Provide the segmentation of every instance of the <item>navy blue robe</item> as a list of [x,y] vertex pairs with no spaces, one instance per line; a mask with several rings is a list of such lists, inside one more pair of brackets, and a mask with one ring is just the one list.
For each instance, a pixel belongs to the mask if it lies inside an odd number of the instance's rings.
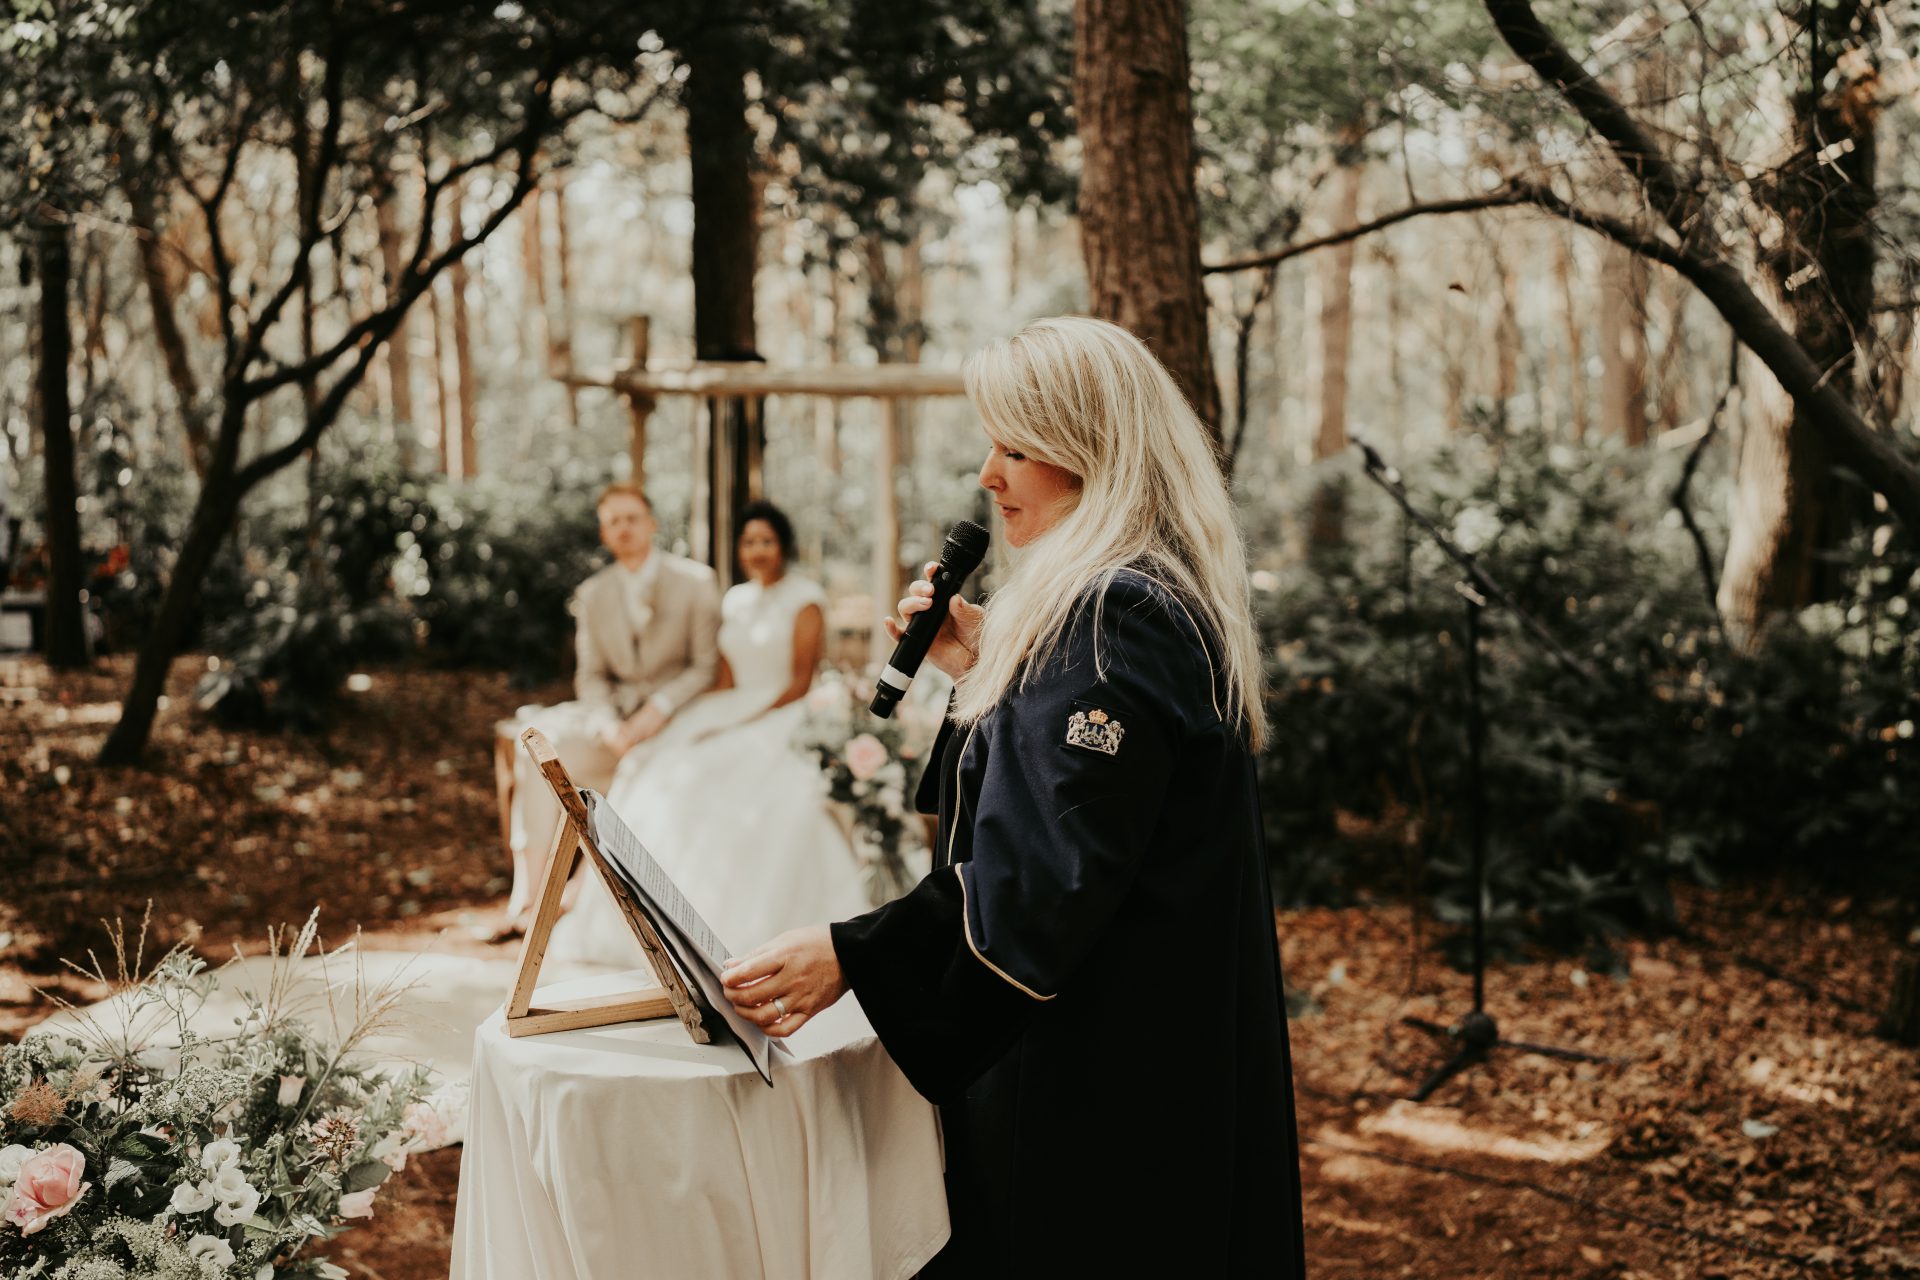
[[934,870],[907,896],[831,929],[842,970],[884,1045],[917,1090],[941,1107],[954,1238],[925,1276],[1015,1277],[1154,1272],[1184,1276],[1304,1276],[1297,1140],[1279,964],[1252,757],[1241,731],[1224,720],[1208,647],[1191,614],[1159,583],[1128,570],[1096,601],[1088,596],[1050,659],[976,725],[943,727],[921,793],[921,808],[940,814]]

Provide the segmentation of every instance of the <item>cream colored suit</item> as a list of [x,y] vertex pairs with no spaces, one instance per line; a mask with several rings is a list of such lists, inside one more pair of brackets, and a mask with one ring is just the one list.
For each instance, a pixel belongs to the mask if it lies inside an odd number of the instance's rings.
[[[554,706],[521,708],[520,721],[545,732],[577,785],[605,792],[618,761],[601,736],[649,702],[669,717],[714,683],[717,671],[720,598],[716,577],[708,566],[655,549],[638,577],[613,563],[590,577],[576,590],[571,608],[576,620],[576,700]],[[508,909],[509,917],[531,907],[560,813],[549,787],[522,751],[515,756],[517,777],[510,827],[515,873]]]

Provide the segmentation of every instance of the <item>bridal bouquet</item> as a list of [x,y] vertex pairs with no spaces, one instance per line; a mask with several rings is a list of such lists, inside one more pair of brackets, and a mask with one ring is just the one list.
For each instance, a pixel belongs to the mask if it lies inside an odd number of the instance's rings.
[[[870,901],[879,904],[907,891],[918,877],[909,860],[925,850],[925,826],[910,801],[924,764],[919,754],[929,747],[940,723],[939,709],[924,695],[905,698],[890,719],[880,720],[868,711],[873,685],[830,670],[822,673],[810,692],[796,746],[817,758],[828,797],[850,821],[849,837],[866,878]],[[917,693],[932,680],[916,681]]]
[[[15,1280],[269,1280],[295,1277],[342,1280],[348,1272],[304,1250],[371,1215],[379,1187],[412,1151],[432,1146],[441,1125],[423,1098],[427,1073],[416,1068],[393,1074],[356,1065],[350,1053],[391,1011],[395,991],[357,991],[348,1022],[336,1037],[318,1037],[297,1016],[308,1001],[289,975],[315,938],[311,918],[280,962],[279,936],[270,935],[276,961],[268,991],[253,996],[230,1036],[202,1037],[188,1026],[208,991],[204,962],[176,948],[140,978],[140,947],[129,965],[125,934],[112,931],[120,979],[131,988],[108,1004],[84,1011],[73,1032],[34,1031],[16,1046],[0,1047],[0,1275]],[[97,960],[87,975],[109,982]]]

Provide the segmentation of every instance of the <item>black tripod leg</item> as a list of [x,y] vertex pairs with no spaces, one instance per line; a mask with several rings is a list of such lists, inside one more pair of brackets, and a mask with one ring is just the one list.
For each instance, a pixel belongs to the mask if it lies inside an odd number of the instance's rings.
[[1411,1096],[1411,1101],[1424,1102],[1441,1086],[1453,1077],[1470,1067],[1484,1061],[1487,1055],[1486,1047],[1476,1045],[1466,1045],[1439,1067]]
[[1497,1046],[1519,1052],[1537,1054],[1562,1060],[1613,1065],[1623,1065],[1630,1059],[1526,1042],[1500,1040]]

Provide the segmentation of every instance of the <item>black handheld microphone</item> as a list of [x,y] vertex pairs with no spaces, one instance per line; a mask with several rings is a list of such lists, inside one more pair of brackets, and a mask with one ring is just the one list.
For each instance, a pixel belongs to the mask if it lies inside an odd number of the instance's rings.
[[934,588],[930,608],[913,616],[878,680],[870,711],[882,718],[888,718],[910,686],[941,625],[948,616],[951,598],[984,558],[990,539],[987,530],[972,521],[955,522],[948,533],[932,582]]

